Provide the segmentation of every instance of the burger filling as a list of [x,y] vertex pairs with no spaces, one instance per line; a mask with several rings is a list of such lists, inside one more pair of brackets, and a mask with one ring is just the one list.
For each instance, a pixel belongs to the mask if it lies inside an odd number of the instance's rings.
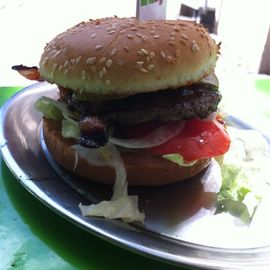
[[[224,154],[229,149],[230,141],[223,122],[220,117],[216,117],[215,112],[222,96],[218,91],[217,85],[206,82],[202,82],[177,89],[132,95],[126,97],[116,96],[103,98],[75,92],[59,86],[60,94],[59,102],[41,98],[36,105],[37,109],[43,112],[46,118],[57,120],[62,120],[62,135],[67,138],[73,138],[84,148],[99,148],[110,142],[123,148],[132,148],[162,156],[181,165],[188,164],[202,158],[208,158]],[[59,115],[59,110],[62,111],[62,119]],[[48,111],[58,111],[49,114]],[[51,109],[47,110],[50,103]]]

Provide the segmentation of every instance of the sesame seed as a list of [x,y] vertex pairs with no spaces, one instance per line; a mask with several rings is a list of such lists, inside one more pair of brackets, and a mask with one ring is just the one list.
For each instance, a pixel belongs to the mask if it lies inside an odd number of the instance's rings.
[[147,63],[151,61],[149,60],[151,60],[149,56],[146,56],[145,61]]
[[136,66],[140,68],[141,67],[144,65],[144,61],[137,61],[136,64]]
[[180,56],[180,50],[176,50],[175,54],[177,58],[178,57]]
[[143,37],[141,33],[136,33],[136,37],[137,35],[140,39],[141,38]]
[[154,67],[154,66],[155,65],[151,64],[147,66],[147,68],[150,72]]
[[65,68],[69,65],[69,61],[67,59],[64,63],[64,68]]
[[132,27],[131,29],[132,31],[136,31],[138,30],[134,27]]
[[95,33],[91,35],[91,39],[95,38],[96,37],[96,33]]
[[115,30],[112,30],[107,33],[110,35],[115,33]]
[[100,57],[99,64],[103,64],[106,60],[105,56],[104,58],[103,56],[101,59]]
[[106,66],[107,68],[111,67],[112,64],[112,60],[110,59],[109,58],[106,62]]
[[43,60],[42,64],[45,65],[46,65],[48,61],[48,57],[45,57]]
[[107,27],[107,32],[115,31],[115,26],[113,26],[108,28]]
[[147,69],[143,68],[140,68],[140,71],[144,73],[147,73],[148,72]]
[[188,36],[187,35],[182,33],[181,36],[181,38],[185,39],[183,40],[188,40]]
[[175,41],[171,40],[169,41],[169,45],[174,46],[176,45]]
[[105,82],[106,85],[110,85],[111,84],[110,80],[107,79]]
[[192,51],[192,52],[196,52],[200,50],[200,49],[195,40],[193,40],[192,43],[192,49],[191,47]]
[[142,38],[144,42],[147,40],[147,36],[145,35],[143,35]]
[[143,48],[139,51],[141,51],[143,55],[149,55],[149,52],[145,49]]
[[57,63],[54,63],[53,68],[53,73],[55,71],[58,65]]
[[120,34],[123,34],[125,31],[125,29],[122,29],[120,32]]
[[152,60],[155,56],[155,53],[153,51],[149,53],[151,54],[149,55]]
[[137,53],[139,56],[144,56],[143,52],[140,50],[138,50]]
[[138,26],[140,29],[146,29],[147,27],[145,25],[141,24]]
[[107,70],[104,66],[102,70],[104,75],[105,74],[107,73]]
[[132,39],[133,37],[133,35],[129,34],[128,33],[127,38]]
[[75,64],[75,58],[71,58],[70,61],[71,64]]
[[161,38],[160,37],[160,35],[155,34],[153,37],[155,39]]
[[128,46],[124,46],[125,51],[129,52],[129,47]]
[[111,56],[113,56],[117,54],[118,50],[114,48],[111,53]]
[[170,36],[175,36],[176,34],[176,32],[174,31],[170,33]]
[[63,69],[63,65],[59,65],[58,70],[59,71],[61,71]]
[[160,52],[161,57],[164,59],[166,58],[166,55],[164,51],[162,49]]
[[76,60],[77,65],[80,61],[82,57],[83,56],[78,56],[76,59]]
[[167,58],[167,62],[170,63],[171,63],[173,59],[172,56],[168,56]]
[[100,44],[95,46],[95,50],[99,50],[103,48],[104,45]]
[[177,26],[173,26],[173,28],[175,32],[179,32],[180,30]]
[[91,65],[95,63],[96,61],[96,57],[89,57],[88,59],[87,57],[86,63],[87,65]]
[[156,33],[155,30],[151,30],[150,33],[152,35],[154,35]]

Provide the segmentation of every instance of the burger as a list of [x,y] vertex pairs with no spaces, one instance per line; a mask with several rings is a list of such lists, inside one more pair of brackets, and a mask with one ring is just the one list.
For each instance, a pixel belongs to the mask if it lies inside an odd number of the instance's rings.
[[205,169],[213,157],[222,155],[229,149],[230,141],[224,122],[216,112],[221,98],[214,70],[219,53],[220,45],[215,42],[203,26],[194,22],[178,20],[161,20],[139,21],[134,18],[121,18],[113,17],[82,22],[57,36],[45,46],[40,62],[39,69],[40,77],[50,83],[56,84],[59,91],[59,100],[53,100],[47,97],[40,98],[36,104],[36,108],[43,113],[43,132],[46,145],[55,160],[68,171],[87,180],[113,185],[118,172],[116,163],[120,160],[123,165],[128,184],[150,186],[167,184],[189,179]]

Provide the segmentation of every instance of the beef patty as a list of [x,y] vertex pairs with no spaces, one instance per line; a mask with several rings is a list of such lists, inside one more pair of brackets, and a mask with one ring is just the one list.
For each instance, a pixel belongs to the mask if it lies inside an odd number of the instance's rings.
[[112,124],[121,124],[119,125],[142,123],[152,121],[162,121],[162,122],[183,120],[197,117],[201,119],[206,118],[208,115],[217,110],[217,107],[221,99],[221,94],[217,91],[216,86],[206,83],[199,83],[197,84],[177,89],[132,95],[121,99],[100,101],[82,101],[75,99],[71,91],[67,91],[60,88],[61,94],[61,98],[68,103],[70,108],[78,111],[84,116],[97,116],[101,117]]

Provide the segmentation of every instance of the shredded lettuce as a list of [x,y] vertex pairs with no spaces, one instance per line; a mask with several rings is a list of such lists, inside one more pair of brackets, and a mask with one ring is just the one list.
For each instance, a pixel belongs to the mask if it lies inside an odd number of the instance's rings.
[[259,132],[252,130],[242,130],[230,127],[227,128],[231,139],[231,145],[229,150],[223,157],[217,158],[220,165],[223,181],[221,189],[218,195],[217,209],[217,213],[224,212],[228,212],[233,215],[238,217],[244,222],[249,223],[262,199],[263,192],[265,185],[270,179],[270,173],[267,167],[269,163],[269,146],[266,140]]
[[72,145],[73,148],[80,157],[86,159],[86,161],[93,165],[98,166],[110,166],[115,169],[116,177],[115,182],[113,188],[113,193],[112,198],[108,201],[102,201],[96,204],[86,205],[79,205],[81,212],[83,216],[101,216],[107,218],[113,219],[120,218],[124,221],[129,222],[138,221],[143,222],[145,218],[145,215],[139,211],[138,204],[138,196],[134,195],[132,196],[128,195],[128,190],[126,178],[126,170],[123,161],[117,147],[110,143],[107,143],[105,146],[97,149],[88,149],[83,147],[79,145]]
[[196,160],[189,162],[185,162],[184,157],[177,153],[175,154],[168,154],[161,156],[164,158],[181,166],[189,167],[194,165],[197,161],[198,160]]

